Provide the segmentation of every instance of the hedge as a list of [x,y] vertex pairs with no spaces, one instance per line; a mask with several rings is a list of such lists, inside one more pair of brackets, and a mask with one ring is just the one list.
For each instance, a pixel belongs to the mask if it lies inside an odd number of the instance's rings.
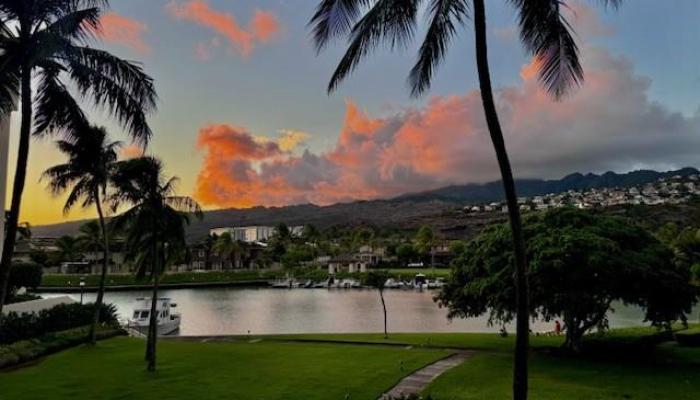
[[[19,341],[9,345],[0,346],[0,369],[11,367],[34,360],[59,351],[85,343],[88,341],[89,326],[48,334],[36,339]],[[99,340],[125,334],[121,329],[108,326],[99,326],[96,332]]]
[[[0,328],[0,344],[8,344],[23,340],[40,337],[53,332],[63,331],[91,324],[94,317],[94,303],[84,304],[72,303],[74,304],[62,304],[38,313],[26,313],[18,314],[13,312],[3,316]],[[112,305],[103,304],[100,313],[100,322],[113,326],[118,326],[116,307]]]

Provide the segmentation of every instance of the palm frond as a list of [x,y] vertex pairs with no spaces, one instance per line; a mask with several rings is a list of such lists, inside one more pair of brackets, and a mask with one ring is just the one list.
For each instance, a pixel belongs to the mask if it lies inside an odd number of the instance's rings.
[[323,0],[317,7],[313,16],[308,24],[311,28],[314,43],[317,53],[323,50],[331,40],[346,35],[351,29],[361,14],[362,9],[369,6],[373,0]]
[[77,10],[70,13],[61,15],[55,20],[50,23],[45,29],[45,31],[63,38],[73,39],[83,43],[95,37],[95,33],[100,30],[100,18],[102,11],[99,7],[94,7]]
[[515,4],[519,11],[520,36],[527,50],[536,58],[540,82],[547,92],[557,99],[561,99],[573,88],[582,84],[584,77],[583,70],[580,63],[578,47],[572,34],[573,30],[561,12],[565,5],[562,0],[510,0]]
[[427,33],[419,51],[418,59],[411,71],[408,79],[412,96],[419,96],[429,89],[434,71],[444,58],[451,40],[456,33],[457,26],[464,24],[469,15],[469,3],[465,0],[432,0],[429,9],[431,20]]
[[107,52],[86,47],[71,47],[65,54],[66,60],[71,78],[75,81],[81,95],[90,97],[97,106],[104,108],[114,116],[117,120],[130,134],[134,140],[144,144],[148,142],[152,134],[151,130],[147,122],[147,115],[156,110],[157,96],[152,78],[145,73],[140,65],[113,56]]
[[78,136],[81,130],[85,129],[88,125],[87,118],[74,98],[60,79],[60,74],[64,70],[59,64],[51,63],[43,63],[43,67],[39,75],[39,82],[37,92],[35,96],[35,126],[34,135],[41,135],[62,132],[67,137],[72,139]]
[[328,85],[328,92],[333,92],[344,79],[359,65],[360,61],[378,47],[380,43],[384,42],[393,48],[407,44],[412,39],[416,25],[416,19],[418,8],[421,0],[378,0],[368,12],[357,23],[352,29],[348,48],[335,71]]

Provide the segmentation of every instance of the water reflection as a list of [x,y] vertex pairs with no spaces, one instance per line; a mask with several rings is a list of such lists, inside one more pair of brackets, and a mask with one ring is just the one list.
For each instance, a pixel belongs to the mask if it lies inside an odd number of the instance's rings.
[[[383,315],[378,294],[375,290],[313,289],[187,289],[162,291],[162,296],[173,298],[183,316],[180,335],[262,334],[293,333],[335,333],[378,332],[383,329]],[[450,322],[446,317],[446,310],[440,308],[432,301],[433,293],[426,291],[390,290],[385,293],[387,303],[389,331],[398,332],[497,332],[500,326],[488,326],[486,318],[457,319]],[[611,327],[623,327],[641,325],[643,320],[642,309],[619,304],[609,318]],[[105,301],[116,305],[121,317],[128,317],[131,313],[134,298],[150,296],[148,291],[108,292]],[[532,325],[533,331],[553,330],[553,324],[534,321]],[[94,294],[85,294],[85,301],[94,301]],[[79,300],[79,294],[70,294],[74,299]],[[514,326],[506,326],[510,332],[514,332]],[[695,309],[693,316],[697,316],[700,309]],[[47,294],[44,296],[55,296],[59,294]]]

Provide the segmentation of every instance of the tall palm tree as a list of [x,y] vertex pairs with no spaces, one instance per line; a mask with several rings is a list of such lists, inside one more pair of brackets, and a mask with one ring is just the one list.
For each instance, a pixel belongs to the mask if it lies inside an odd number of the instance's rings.
[[77,136],[85,125],[85,117],[67,82],[81,98],[112,115],[137,141],[146,143],[152,134],[145,116],[155,109],[156,95],[152,80],[139,65],[121,59],[107,52],[89,46],[100,29],[100,15],[109,5],[109,0],[0,0],[0,113],[7,115],[13,110],[16,100],[20,101],[21,123],[18,151],[10,210],[0,267],[0,312],[7,290],[11,259],[14,247],[18,220],[25,183],[31,135],[39,136],[51,133],[60,133],[69,138]]
[[78,262],[81,258],[81,254],[78,243],[75,237],[67,235],[65,235],[58,238],[54,243],[54,244],[57,249],[58,257],[61,262]]
[[[528,268],[525,252],[525,247],[514,179],[493,96],[488,59],[485,0],[321,0],[310,22],[317,51],[323,50],[334,38],[348,37],[349,43],[346,52],[332,76],[327,91],[332,92],[359,64],[363,59],[384,42],[393,48],[404,46],[412,40],[417,26],[420,7],[427,2],[428,29],[419,50],[417,62],[412,68],[408,79],[412,95],[417,96],[426,92],[430,87],[434,71],[443,60],[459,26],[465,25],[471,16],[474,25],[477,69],[485,117],[498,162],[507,203],[513,243],[515,270],[515,285],[517,294],[516,341],[514,364],[513,397],[518,400],[527,399],[527,357],[529,337],[527,272]],[[571,27],[562,14],[562,10],[567,7],[566,0],[508,0],[518,11],[521,38],[527,50],[538,60],[539,78],[545,89],[557,99],[563,98],[573,87],[583,83],[583,71],[579,61],[578,49],[571,32]],[[618,6],[623,0],[598,0],[607,5]]]
[[175,188],[178,178],[165,179],[162,162],[153,157],[148,156],[118,162],[113,177],[115,192],[112,197],[114,203],[131,205],[131,208],[114,219],[114,228],[125,232],[126,261],[134,266],[138,278],[149,277],[153,282],[150,318],[146,354],[149,371],[155,371],[156,365],[157,320],[156,311],[160,278],[166,267],[183,254],[186,249],[185,227],[189,222],[189,215],[193,214],[198,217],[202,216],[200,206],[190,197],[175,195]]
[[213,246],[213,250],[215,251],[222,261],[227,259],[229,263],[229,268],[235,268],[235,262],[236,256],[240,254],[241,248],[237,241],[233,239],[229,232],[225,232],[219,236]]
[[[73,141],[58,141],[57,145],[60,151],[69,158],[67,162],[53,167],[45,171],[42,177],[49,180],[49,187],[55,196],[69,192],[63,210],[65,215],[79,203],[84,208],[95,206],[99,223],[98,232],[88,232],[88,239],[100,241],[103,258],[99,288],[95,304],[95,311],[92,325],[89,331],[90,344],[96,343],[96,326],[99,322],[100,311],[104,297],[104,291],[110,256],[109,237],[103,209],[103,203],[107,195],[107,189],[114,165],[117,160],[117,152],[121,142],[111,142],[104,127],[86,126],[78,132]],[[96,223],[85,225],[82,229],[96,228]]]

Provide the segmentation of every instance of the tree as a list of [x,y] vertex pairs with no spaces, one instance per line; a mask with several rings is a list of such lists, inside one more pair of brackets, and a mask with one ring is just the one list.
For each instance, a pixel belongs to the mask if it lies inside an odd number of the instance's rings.
[[415,242],[417,251],[424,257],[430,255],[431,264],[431,268],[434,268],[434,248],[436,245],[436,237],[434,232],[432,228],[428,226],[422,226],[418,231],[415,238]]
[[234,268],[236,255],[240,254],[241,250],[239,244],[234,240],[229,232],[225,232],[217,238],[214,244],[213,249],[219,256],[222,260],[228,260],[229,264],[229,268]]
[[[527,356],[529,341],[527,262],[520,215],[513,175],[493,96],[488,58],[485,1],[481,0],[472,1],[464,0],[321,0],[310,22],[317,51],[322,51],[334,39],[347,37],[349,45],[328,85],[328,91],[332,92],[367,56],[384,42],[392,49],[403,46],[412,40],[418,24],[418,11],[426,2],[429,25],[418,55],[418,60],[410,72],[409,79],[412,95],[417,96],[429,91],[434,72],[443,60],[459,26],[464,26],[470,18],[474,24],[477,71],[485,117],[500,169],[513,238],[512,244],[516,265],[514,277],[516,283],[518,310],[514,364],[513,397],[517,400],[525,400],[527,396]],[[547,91],[560,100],[571,88],[583,82],[583,71],[579,61],[577,45],[570,31],[571,27],[560,12],[567,7],[565,0],[509,0],[519,11],[520,36],[527,50],[536,58],[540,81]],[[619,5],[622,0],[602,0],[606,4]]]
[[416,252],[414,248],[411,244],[407,243],[402,243],[397,246],[396,250],[396,254],[400,264],[406,266],[410,262],[412,258],[416,256]]
[[156,95],[152,80],[139,65],[121,59],[105,51],[93,48],[89,45],[101,28],[100,17],[109,4],[109,0],[0,0],[0,113],[7,115],[13,110],[17,99],[21,105],[21,117],[19,143],[9,216],[7,220],[7,233],[0,262],[0,316],[7,288],[26,176],[31,135],[39,136],[58,132],[69,138],[77,137],[86,123],[84,114],[69,88],[73,88],[80,97],[112,115],[136,140],[146,143],[152,134],[145,116],[155,109]]
[[82,208],[95,207],[99,222],[91,222],[81,227],[81,236],[77,241],[89,246],[90,250],[97,252],[102,251],[103,260],[93,322],[89,331],[90,344],[95,344],[97,339],[96,334],[96,327],[99,322],[99,312],[103,302],[107,272],[109,268],[110,252],[110,241],[103,208],[103,203],[107,195],[108,184],[117,158],[117,151],[120,146],[120,142],[110,142],[105,128],[91,126],[86,126],[75,133],[78,135],[71,141],[62,140],[57,142],[57,147],[69,159],[66,163],[57,165],[45,171],[42,177],[49,180],[49,186],[53,195],[57,196],[69,192],[63,211],[67,215],[78,203]]
[[153,282],[150,318],[146,350],[147,367],[149,371],[156,371],[157,318],[156,312],[160,277],[167,267],[180,257],[186,250],[185,225],[189,224],[190,214],[201,218],[202,214],[199,204],[189,197],[175,195],[175,187],[178,179],[174,177],[168,179],[164,176],[162,163],[154,157],[147,156],[118,162],[112,179],[116,191],[112,197],[113,204],[127,204],[132,207],[115,218],[115,227],[119,230],[125,232],[125,260],[135,267],[137,278],[143,279],[147,277]]
[[[583,334],[597,326],[605,326],[611,303],[617,301],[640,306],[646,310],[646,319],[655,325],[664,325],[676,320],[684,321],[697,300],[698,290],[690,282],[690,268],[673,264],[670,250],[642,228],[622,218],[602,216],[569,207],[531,216],[525,220],[524,231],[528,245],[526,249],[531,268],[529,279],[532,283],[530,316],[548,320],[563,318],[566,335],[565,347],[573,351],[579,351]],[[438,297],[441,304],[449,308],[450,317],[471,317],[488,313],[492,322],[510,322],[515,314],[515,287],[509,277],[514,273],[514,258],[508,250],[511,238],[508,225],[497,225],[485,229],[483,233],[468,243],[467,249],[455,262],[452,277]]]
[[81,252],[76,238],[68,235],[57,238],[54,244],[57,249],[58,263],[65,262],[74,262],[78,261],[82,259]]
[[381,301],[383,309],[384,319],[384,339],[388,339],[387,322],[387,312],[386,305],[384,297],[384,291],[386,282],[390,276],[388,271],[380,270],[371,270],[366,276],[365,281],[365,285],[377,289],[380,296]]

